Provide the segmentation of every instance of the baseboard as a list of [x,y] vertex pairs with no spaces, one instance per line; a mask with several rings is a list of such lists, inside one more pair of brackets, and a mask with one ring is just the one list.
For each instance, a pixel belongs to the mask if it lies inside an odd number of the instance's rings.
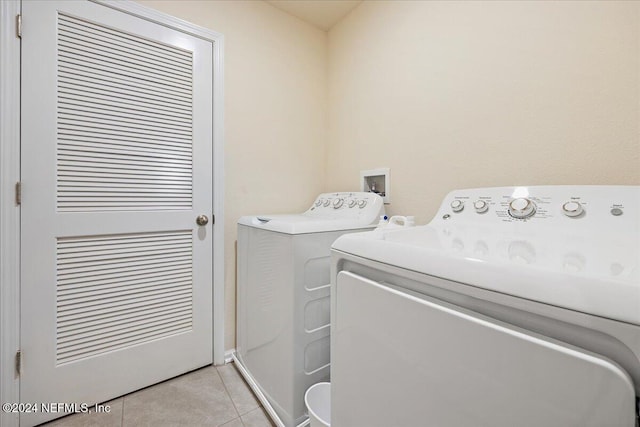
[[227,364],[233,362],[234,358],[233,357],[234,352],[235,354],[236,349],[234,348],[235,349],[226,350],[224,354],[224,363]]

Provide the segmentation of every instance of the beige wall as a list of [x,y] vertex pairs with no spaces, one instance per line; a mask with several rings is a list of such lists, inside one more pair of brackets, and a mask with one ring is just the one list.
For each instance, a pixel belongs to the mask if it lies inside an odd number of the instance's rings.
[[388,208],[392,214],[416,214],[418,223],[425,223],[434,215],[443,196],[451,189],[488,186],[538,184],[640,184],[640,33],[640,2],[473,2],[365,1],[329,32],[329,113],[327,190],[351,190],[357,187],[360,169],[391,167],[392,203]]
[[235,256],[236,222],[241,214],[302,211],[320,191],[357,190],[360,169],[391,167],[393,202],[388,208],[392,214],[415,214],[419,224],[430,220],[443,196],[451,189],[495,185],[551,184],[640,184],[640,3],[514,2],[473,2],[365,1],[327,34],[261,1],[139,1],[147,6],[225,34],[225,229],[226,349],[235,347]]
[[315,28],[261,1],[139,1],[145,5],[225,35],[225,124],[225,335],[225,347],[229,349],[235,347],[235,256],[236,222],[241,215],[268,213],[303,211],[324,188],[325,171],[326,55],[326,33]]

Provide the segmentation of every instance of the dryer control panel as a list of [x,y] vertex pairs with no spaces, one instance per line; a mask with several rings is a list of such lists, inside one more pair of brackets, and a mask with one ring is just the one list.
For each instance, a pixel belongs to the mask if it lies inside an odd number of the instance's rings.
[[481,223],[487,225],[494,223],[526,223],[531,230],[540,227],[560,227],[574,230],[585,229],[606,225],[607,230],[615,229],[626,232],[637,232],[640,214],[640,186],[533,186],[529,187],[501,187],[458,190],[449,193],[443,202],[433,222],[446,222],[476,224]]
[[516,268],[526,265],[567,274],[587,274],[593,277],[602,277],[619,279],[640,278],[640,257],[640,186],[535,186],[531,187],[508,187],[456,190],[447,196],[430,224],[437,233],[442,250],[479,261],[498,260]]

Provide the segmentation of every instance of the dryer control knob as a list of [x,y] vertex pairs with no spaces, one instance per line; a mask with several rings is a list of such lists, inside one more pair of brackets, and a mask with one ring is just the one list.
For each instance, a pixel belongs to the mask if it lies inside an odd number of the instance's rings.
[[330,205],[331,201],[330,199],[326,199],[323,203],[324,208],[325,207],[328,207]]
[[455,212],[461,212],[464,208],[464,202],[456,199],[451,202],[450,206],[454,213]]
[[358,205],[360,209],[364,208],[367,204],[367,200],[360,200],[359,202],[358,200]]
[[344,203],[344,199],[340,198],[333,200],[333,208],[336,209],[340,208],[343,204]]
[[483,213],[487,211],[489,206],[487,202],[483,200],[476,200],[473,205],[476,212],[479,213]]
[[358,202],[354,199],[350,199],[348,202],[348,207],[351,208],[355,207],[357,203]]
[[509,204],[509,214],[515,218],[522,219],[530,217],[534,215],[536,211],[536,207],[533,201],[527,198],[517,198],[512,200]]
[[323,201],[323,199],[318,199],[317,201],[316,199],[315,206],[318,207],[321,205],[322,205]]
[[575,201],[571,201],[564,203],[562,207],[563,214],[569,217],[576,217],[581,215],[584,211],[584,210],[582,206],[579,202]]

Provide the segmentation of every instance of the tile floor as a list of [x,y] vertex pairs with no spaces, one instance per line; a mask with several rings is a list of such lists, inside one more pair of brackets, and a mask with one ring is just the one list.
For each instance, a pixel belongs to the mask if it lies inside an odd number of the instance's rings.
[[273,427],[272,423],[246,383],[232,363],[220,367],[209,366],[104,403],[112,408],[110,413],[92,413],[70,415],[43,425],[47,427],[79,427],[91,426],[102,427],[185,426],[240,427]]

